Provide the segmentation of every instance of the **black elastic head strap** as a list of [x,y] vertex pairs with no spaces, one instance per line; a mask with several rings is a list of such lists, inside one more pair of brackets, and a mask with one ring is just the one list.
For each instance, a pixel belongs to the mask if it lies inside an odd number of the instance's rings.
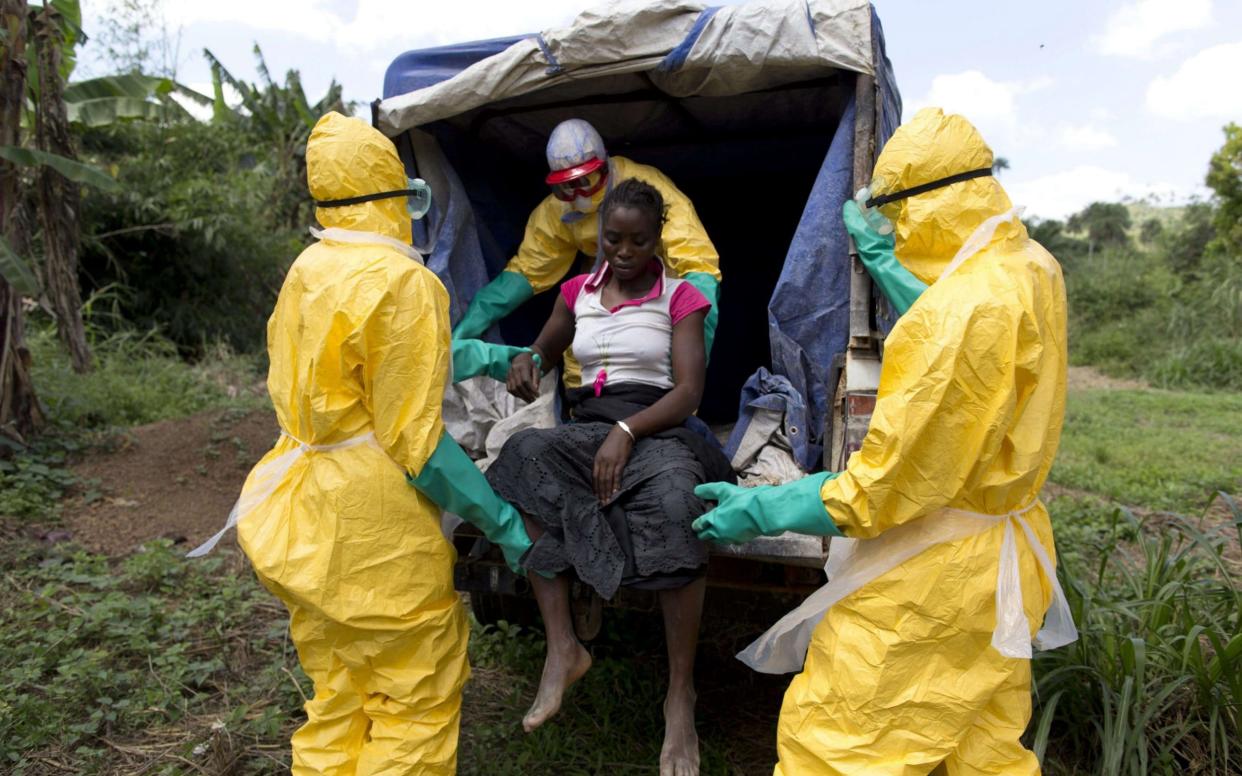
[[992,175],[994,171],[989,167],[956,174],[903,190],[870,198],[864,203],[867,208],[879,207],[885,204],[921,194],[959,182]]
[[422,195],[423,191],[412,189],[405,189],[364,195],[348,198],[332,200],[316,201],[316,206],[320,208],[328,208],[341,207],[390,198]]

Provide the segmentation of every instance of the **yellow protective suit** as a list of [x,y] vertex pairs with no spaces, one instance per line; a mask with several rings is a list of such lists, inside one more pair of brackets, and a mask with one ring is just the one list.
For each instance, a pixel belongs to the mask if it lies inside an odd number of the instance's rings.
[[[564,202],[549,194],[532,212],[528,220],[523,240],[515,256],[509,261],[503,270],[520,274],[528,280],[536,294],[551,289],[570,271],[579,252],[591,257],[597,256],[599,231],[598,210],[568,224],[561,217],[570,212]],[[661,253],[667,268],[679,278],[693,272],[707,273],[720,281],[719,256],[688,197],[679,190],[669,178],[655,168],[612,155],[609,159],[611,180],[613,184],[629,178],[640,178],[659,190],[667,207],[667,223],[663,226]],[[605,193],[602,189],[593,198],[598,206]]]
[[[942,280],[940,276],[979,224],[1012,208],[1006,193],[993,177],[948,185],[880,208],[895,224],[896,258],[929,286],[887,337],[877,403],[865,441],[839,477],[825,482],[819,491],[828,513],[846,536],[864,539],[918,520],[934,520],[945,506],[997,516],[1036,505],[1023,515],[1050,556],[1054,544],[1046,510],[1036,500],[1053,461],[1062,427],[1066,369],[1066,301],[1060,266],[1026,231],[1016,216],[1001,223],[983,249]],[[997,571],[1005,529],[1002,521],[976,535],[932,547],[877,578],[831,607],[814,631],[804,666],[786,693],[779,721],[777,775],[864,774],[871,776],[926,774],[943,761],[949,774],[1038,774],[1037,759],[1018,742],[1031,716],[1029,660],[1004,657],[990,645],[996,617]],[[882,195],[992,164],[993,154],[967,120],[926,108],[894,134],[878,159],[874,175]],[[1043,620],[1052,592],[1020,529],[1016,534],[1024,607],[1033,634]]]
[[[306,249],[291,266],[268,325],[269,389],[283,436],[252,474],[245,488],[255,488],[266,463],[287,462],[272,495],[240,519],[238,538],[262,583],[285,603],[291,614],[291,631],[303,668],[314,683],[314,697],[305,706],[308,720],[292,737],[294,774],[454,774],[462,687],[467,677],[467,622],[452,580],[455,551],[440,531],[440,509],[406,482],[406,473],[416,474],[434,450],[442,432],[440,406],[450,366],[447,292],[433,273],[383,240],[409,244],[411,235],[404,197],[316,211],[324,227],[350,230],[348,243],[325,239]],[[307,145],[308,182],[312,196],[323,201],[406,188],[406,177],[392,142],[361,121],[330,112],[317,123]]]

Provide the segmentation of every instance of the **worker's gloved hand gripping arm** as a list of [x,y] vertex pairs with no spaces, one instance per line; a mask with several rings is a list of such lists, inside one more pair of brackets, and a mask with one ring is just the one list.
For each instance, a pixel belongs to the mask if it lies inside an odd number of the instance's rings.
[[872,279],[900,316],[906,312],[928,286],[917,278],[897,260],[894,254],[895,237],[893,233],[881,234],[868,222],[855,200],[847,200],[843,207],[843,220],[847,231],[854,241],[859,257]]
[[717,502],[716,507],[696,520],[692,526],[700,539],[726,543],[742,543],[760,536],[772,536],[788,531],[812,535],[842,535],[825,508],[820,493],[823,484],[840,473],[821,472],[784,485],[746,488],[721,482],[703,484],[695,488],[695,495],[704,500]]
[[441,414],[441,405],[450,363],[447,293],[432,272],[419,267],[412,269],[399,289],[368,325],[365,376],[371,402],[377,440],[388,455],[404,469],[411,484],[442,509],[453,512],[474,525],[501,548],[510,567],[520,573],[518,561],[531,545],[518,511],[495,494],[486,479],[444,430]]
[[458,515],[482,531],[487,539],[500,547],[510,568],[516,573],[521,574],[520,560],[532,543],[527,534],[522,520],[518,512],[494,492],[483,474],[446,431],[431,456],[416,476],[407,475],[412,485],[443,509]]
[[512,359],[521,353],[530,352],[529,348],[501,345],[474,339],[465,339],[453,338],[452,343],[452,381],[458,383],[476,376],[485,375],[501,382],[506,380]]

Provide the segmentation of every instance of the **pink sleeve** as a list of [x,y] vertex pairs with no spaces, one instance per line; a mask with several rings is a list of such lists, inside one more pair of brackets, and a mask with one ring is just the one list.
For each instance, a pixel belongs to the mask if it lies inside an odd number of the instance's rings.
[[573,311],[578,297],[584,285],[590,276],[587,274],[582,274],[563,282],[560,287],[560,293],[565,300],[570,311]]
[[688,282],[682,282],[673,292],[670,302],[670,316],[672,324],[675,325],[690,314],[696,312],[710,309],[712,305],[702,293]]

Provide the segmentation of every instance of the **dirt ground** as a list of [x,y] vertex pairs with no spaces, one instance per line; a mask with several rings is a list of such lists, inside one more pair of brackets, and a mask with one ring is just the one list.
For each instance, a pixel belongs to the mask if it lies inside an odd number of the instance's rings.
[[67,527],[73,539],[92,550],[115,556],[128,554],[152,539],[167,538],[189,549],[211,536],[222,527],[250,468],[268,451],[280,433],[271,410],[249,411],[231,410],[206,412],[191,417],[164,421],[132,429],[114,454],[92,455],[74,467],[74,472],[88,483],[74,501],[66,505]]
[[1149,387],[1145,382],[1138,380],[1109,377],[1090,367],[1080,366],[1070,366],[1068,370],[1067,385],[1070,391],[1105,389],[1111,390],[1126,389],[1139,389]]

